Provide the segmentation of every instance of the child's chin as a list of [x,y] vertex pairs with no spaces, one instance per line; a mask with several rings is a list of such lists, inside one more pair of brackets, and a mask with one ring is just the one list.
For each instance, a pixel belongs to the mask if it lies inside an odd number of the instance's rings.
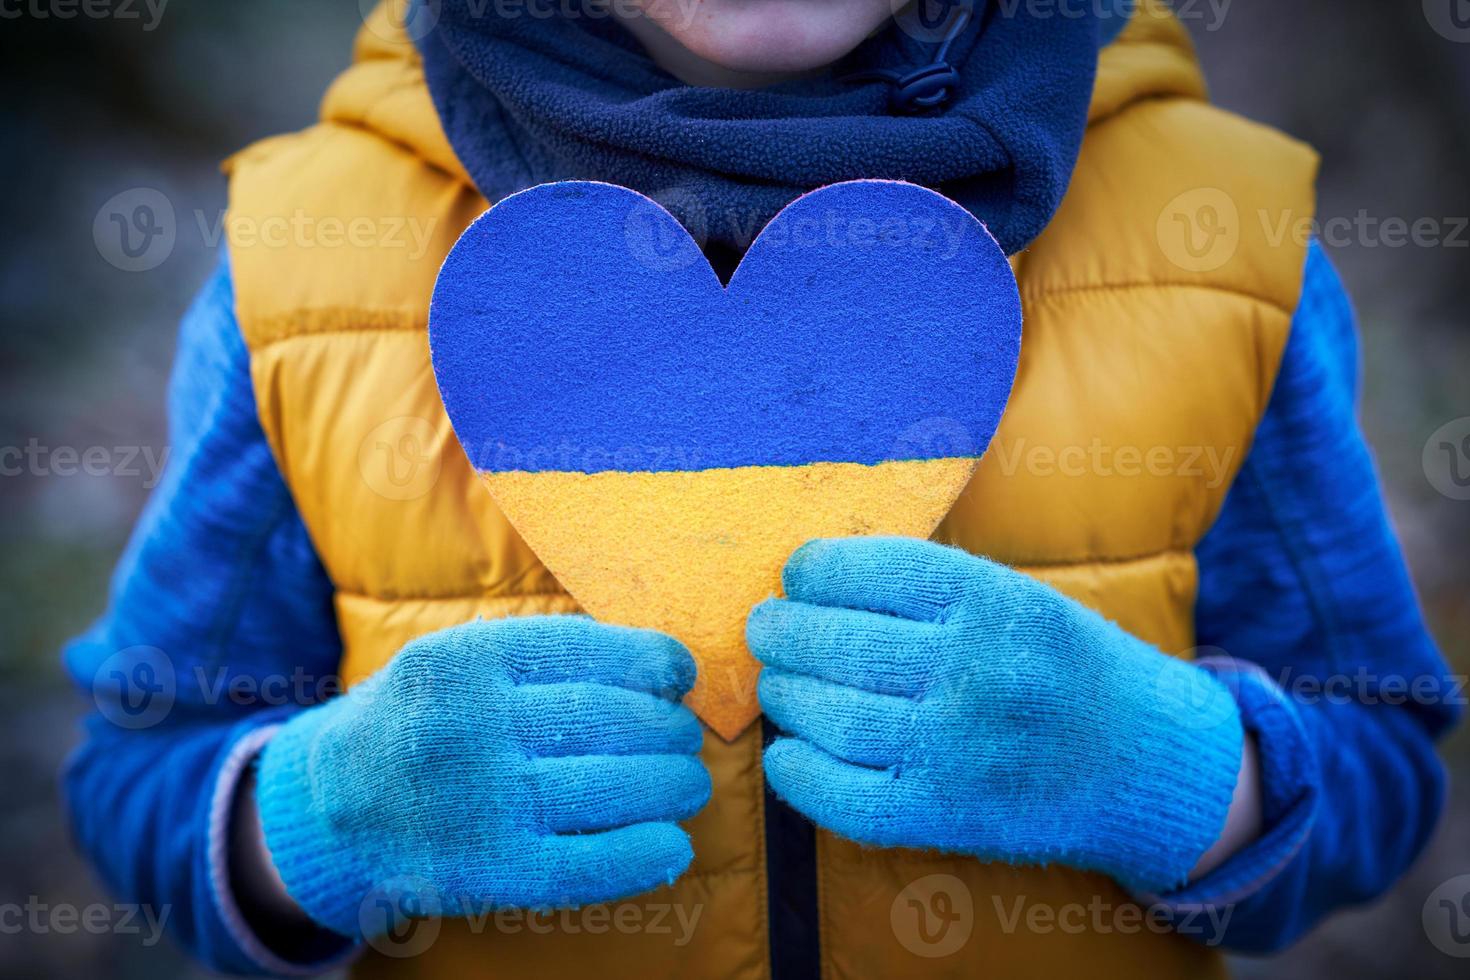
[[806,72],[828,65],[846,55],[893,14],[895,0],[684,0],[659,4],[653,9],[661,26],[684,47],[702,59],[732,71],[754,73]]

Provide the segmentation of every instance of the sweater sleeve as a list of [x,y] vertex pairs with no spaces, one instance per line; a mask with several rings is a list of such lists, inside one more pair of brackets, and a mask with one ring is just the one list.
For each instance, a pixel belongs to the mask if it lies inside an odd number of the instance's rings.
[[1463,685],[1452,677],[1428,634],[1381,496],[1369,450],[1355,419],[1357,347],[1353,312],[1338,276],[1315,241],[1308,253],[1303,293],[1272,397],[1246,461],[1215,525],[1198,548],[1200,580],[1196,623],[1202,664],[1227,683],[1260,750],[1264,827],[1263,835],[1219,868],[1163,901],[1184,917],[1218,923],[1213,940],[1248,953],[1284,948],[1334,909],[1372,899],[1390,887],[1424,846],[1442,809],[1446,781],[1434,742],[1457,720],[1464,701]]
[[[212,969],[238,973],[287,973],[313,968],[279,959],[255,936],[231,897],[228,861],[229,806],[237,779],[276,723],[334,693],[339,644],[328,582],[274,461],[257,418],[246,350],[234,318],[229,270],[223,262],[184,317],[168,398],[170,457],[162,481],[147,504],[115,573],[106,614],[63,652],[67,671],[95,707],[84,723],[83,742],[68,760],[63,781],[74,838],[111,889],[129,901],[169,910],[167,924],[176,940]],[[321,949],[323,963],[341,950]]]

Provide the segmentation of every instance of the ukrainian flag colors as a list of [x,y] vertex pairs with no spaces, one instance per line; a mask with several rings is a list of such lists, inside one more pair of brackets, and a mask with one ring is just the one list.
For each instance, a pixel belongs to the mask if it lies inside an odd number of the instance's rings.
[[752,605],[779,590],[779,570],[792,549],[814,537],[878,534],[928,536],[962,491],[997,425],[1014,379],[1020,343],[1020,302],[1007,258],[977,220],[940,194],[897,181],[858,181],[825,187],[793,202],[763,230],[725,288],[687,231],[656,203],[628,189],[586,181],[544,185],[504,199],[468,228],[443,265],[432,297],[430,338],[435,376],[457,436],[498,504],[534,551],[589,613],[602,619],[666,630],[690,646],[701,670],[689,704],[719,734],[731,739],[758,715],[755,663],[743,646],[744,618]]

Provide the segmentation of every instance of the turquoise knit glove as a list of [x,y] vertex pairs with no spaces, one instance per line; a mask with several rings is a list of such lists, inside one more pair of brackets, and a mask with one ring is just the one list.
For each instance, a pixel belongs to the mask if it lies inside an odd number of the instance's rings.
[[694,815],[710,796],[710,777],[696,756],[703,734],[692,712],[678,703],[694,681],[695,665],[682,644],[657,632],[598,624],[585,617],[551,616],[475,622],[426,636],[406,646],[388,666],[342,696],[298,715],[273,736],[260,760],[257,796],[266,843],[290,895],[319,923],[350,936],[372,922],[391,928],[372,905],[388,889],[412,894],[402,914],[470,915],[496,908],[576,905],[619,899],[673,881],[693,858],[688,835],[674,822]]
[[777,739],[765,752],[769,784],[784,800],[820,825],[865,844],[937,848],[1015,864],[1057,863],[1107,874],[1135,892],[1159,892],[1179,885],[1223,829],[1241,759],[1243,734],[1237,707],[1227,689],[1204,671],[1163,654],[1030,576],[958,550],[912,539],[858,538],[813,541],[794,552],[783,573],[786,600],[770,599],[753,609],[746,628],[749,647],[764,664],[758,695],[769,719],[793,737]]

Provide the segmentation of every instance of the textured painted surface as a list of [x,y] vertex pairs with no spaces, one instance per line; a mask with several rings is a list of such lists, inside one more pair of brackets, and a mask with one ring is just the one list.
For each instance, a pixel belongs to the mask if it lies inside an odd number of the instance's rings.
[[855,181],[823,188],[796,200],[764,229],[724,289],[689,234],[654,202],[628,189],[588,181],[541,185],[499,203],[464,232],[439,273],[430,314],[430,340],[437,383],[460,440],[478,470],[659,471],[822,462],[862,462],[981,454],[996,426],[1012,385],[1020,344],[1020,299],[1006,257],[978,220],[941,194],[897,181]]

